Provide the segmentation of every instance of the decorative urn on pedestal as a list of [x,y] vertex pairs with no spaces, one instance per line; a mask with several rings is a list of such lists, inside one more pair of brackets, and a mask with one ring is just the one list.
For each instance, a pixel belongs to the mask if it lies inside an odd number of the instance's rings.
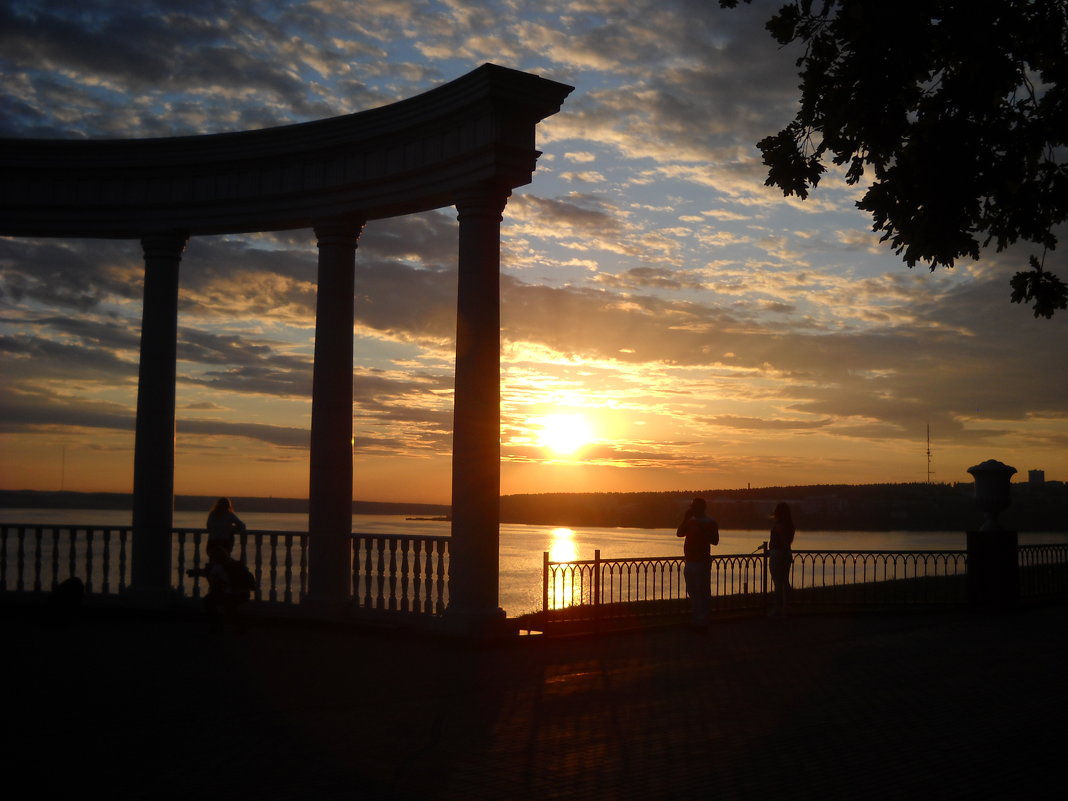
[[973,476],[975,483],[975,496],[977,505],[986,518],[980,531],[1002,531],[997,517],[1011,504],[1010,487],[1010,478],[1017,472],[1016,468],[992,459],[970,468],[966,471]]

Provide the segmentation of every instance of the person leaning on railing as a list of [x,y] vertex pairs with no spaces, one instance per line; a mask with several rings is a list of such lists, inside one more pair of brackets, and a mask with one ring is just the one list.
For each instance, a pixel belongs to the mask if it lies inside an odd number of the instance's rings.
[[684,537],[684,575],[687,591],[692,603],[692,627],[697,628],[707,628],[711,610],[711,589],[710,585],[711,563],[710,546],[719,544],[719,530],[716,521],[707,516],[705,499],[695,498],[685,513],[684,518],[677,530],[677,537]]
[[207,531],[207,542],[204,547],[207,558],[207,566],[186,571],[187,576],[204,576],[210,581],[214,576],[221,583],[222,568],[231,558],[236,536],[245,530],[245,524],[234,512],[234,505],[229,498],[220,498],[211,509],[207,516],[207,522],[204,527]]
[[209,562],[224,562],[231,554],[235,544],[235,536],[246,530],[246,526],[234,512],[232,503],[229,498],[219,498],[209,513],[206,523],[208,534],[206,549]]
[[205,606],[208,612],[213,615],[220,610],[227,616],[234,617],[240,604],[248,600],[255,587],[255,581],[245,565],[232,556],[236,536],[246,530],[246,526],[234,512],[232,502],[227,498],[220,498],[211,509],[206,524],[208,535],[206,547],[208,559],[207,574],[209,590],[205,598]]

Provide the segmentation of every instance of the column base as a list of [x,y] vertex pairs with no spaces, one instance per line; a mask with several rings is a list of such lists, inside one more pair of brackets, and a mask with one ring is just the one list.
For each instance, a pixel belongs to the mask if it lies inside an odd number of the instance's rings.
[[1014,531],[999,531],[981,530],[967,532],[967,590],[969,603],[973,609],[984,611],[1008,611],[1016,606],[1019,594],[1019,582],[1017,556],[1018,534]]
[[298,609],[300,617],[317,620],[332,621],[344,620],[352,616],[352,601],[347,599],[343,601],[324,597],[304,595],[301,599]]
[[475,639],[499,639],[517,636],[519,630],[517,621],[508,619],[503,609],[463,608],[450,605],[442,616],[441,631],[446,634],[454,636]]
[[172,611],[180,608],[185,597],[181,591],[174,588],[163,588],[130,586],[122,594],[124,603],[136,609],[148,611]]

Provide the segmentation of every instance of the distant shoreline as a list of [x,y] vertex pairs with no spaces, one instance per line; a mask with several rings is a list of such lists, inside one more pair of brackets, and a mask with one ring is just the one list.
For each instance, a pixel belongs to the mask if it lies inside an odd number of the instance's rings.
[[[914,484],[822,485],[702,491],[559,493],[505,495],[499,498],[499,521],[506,524],[674,529],[692,496],[706,497],[711,514],[724,530],[766,530],[776,501],[789,502],[798,529],[834,531],[964,531],[977,528],[984,522],[975,502],[972,484]],[[1058,481],[1012,484],[1012,504],[999,520],[1007,530],[1039,532],[1068,532],[1068,484]],[[0,508],[132,510],[131,493],[87,493],[62,491],[0,490]],[[448,519],[452,513],[449,505],[408,502],[356,501],[352,502],[352,514],[401,516],[411,519]],[[239,512],[308,514],[308,499],[230,496]],[[174,511],[207,513],[218,496],[176,495]]]
[[[35,508],[113,510],[132,510],[132,493],[89,493],[64,491],[0,490],[0,508]],[[352,514],[381,514],[441,517],[450,514],[449,505],[420,503],[357,501],[352,502]],[[308,514],[308,500],[295,498],[253,497],[230,496],[236,508],[242,512],[287,513]],[[174,511],[208,511],[219,496],[176,495]]]

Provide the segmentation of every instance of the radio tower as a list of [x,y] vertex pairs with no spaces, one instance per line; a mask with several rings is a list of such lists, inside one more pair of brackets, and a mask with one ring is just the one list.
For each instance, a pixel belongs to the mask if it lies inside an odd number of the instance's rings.
[[932,456],[930,440],[930,426],[928,422],[926,427],[927,435],[927,445],[926,449],[927,465],[927,483],[930,484],[932,475],[931,464]]

